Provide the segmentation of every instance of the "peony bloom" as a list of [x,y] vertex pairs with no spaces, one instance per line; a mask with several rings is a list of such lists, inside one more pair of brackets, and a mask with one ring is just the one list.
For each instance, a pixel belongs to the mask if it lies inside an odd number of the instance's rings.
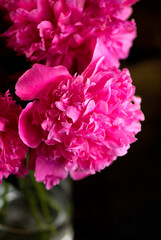
[[141,99],[134,96],[135,88],[132,83],[128,69],[119,70],[115,67],[109,68],[103,64],[103,57],[97,61],[90,64],[84,72],[80,75],[72,77],[68,71],[64,66],[58,66],[53,68],[39,64],[36,64],[29,70],[20,77],[16,85],[16,94],[23,100],[32,100],[21,113],[19,121],[19,133],[21,138],[25,144],[34,149],[30,160],[35,168],[35,176],[37,181],[43,181],[48,189],[59,183],[60,179],[65,179],[69,172],[73,179],[79,179],[99,171],[110,165],[119,156],[126,154],[131,144],[136,140],[135,136],[141,129],[140,120],[144,120],[144,116],[140,109],[140,105]]
[[123,59],[127,57],[129,53],[129,50],[136,35],[136,28],[134,20],[128,21],[127,19],[132,12],[131,5],[138,1],[136,0],[56,0],[5,0],[0,0],[0,6],[4,7],[9,12],[9,17],[12,23],[8,30],[2,35],[8,37],[8,46],[12,48],[20,54],[25,54],[31,61],[43,63],[50,66],[64,65],[69,69],[71,73],[76,72],[81,73],[87,66],[91,60],[93,61],[103,55],[105,56],[106,65],[119,67],[119,59]]
[[20,106],[17,106],[15,102],[9,94],[8,90],[4,96],[0,95],[0,184],[2,181],[3,177],[7,178],[10,174],[17,174],[20,176],[22,176],[27,173],[26,167],[25,164],[25,159],[28,148],[22,141],[19,136],[18,131],[18,121],[21,110]]

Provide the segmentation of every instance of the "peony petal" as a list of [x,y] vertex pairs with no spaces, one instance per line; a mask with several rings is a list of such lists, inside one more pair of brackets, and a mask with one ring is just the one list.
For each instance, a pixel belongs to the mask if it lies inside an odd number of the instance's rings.
[[84,7],[85,1],[86,0],[66,0],[66,4],[69,5],[67,6],[73,9],[77,9],[78,11],[82,11]]
[[82,172],[71,171],[70,174],[71,178],[74,180],[80,180],[90,175],[91,174],[89,174]]
[[60,75],[61,77],[66,76],[67,78],[71,78],[71,76],[68,71],[64,66],[58,66],[53,68],[51,67],[39,64],[34,64],[32,68],[24,73],[19,79],[16,85],[16,94],[23,100],[32,100],[38,98],[39,98],[40,92],[44,87],[45,85],[54,81],[59,78]]
[[95,60],[91,62],[90,63],[87,67],[82,74],[83,77],[85,78],[89,78],[93,76],[97,71],[99,68],[99,67],[105,58],[106,57],[103,56],[99,57]]
[[73,123],[74,123],[78,120],[80,113],[77,109],[77,108],[73,106],[68,106],[70,107],[67,107],[66,113],[68,117],[72,119]]
[[49,189],[54,185],[58,184],[60,180],[64,179],[67,177],[68,173],[64,170],[63,165],[53,160],[54,161],[47,161],[40,157],[39,156],[36,160],[36,164],[35,173],[36,181],[40,182],[44,182],[46,184],[46,188]]
[[35,148],[39,145],[42,139],[41,130],[41,126],[37,126],[33,124],[32,125],[33,115],[33,108],[34,102],[30,102],[32,103],[28,103],[28,104],[24,110],[22,112],[19,119],[19,134],[24,143],[30,147]]
[[93,100],[89,101],[88,105],[87,103],[86,109],[83,115],[84,116],[93,111],[94,111],[95,107],[95,102],[96,101]]
[[101,100],[100,100],[97,105],[97,111],[98,111],[102,113],[107,115],[108,113],[108,105],[105,101]]
[[120,65],[118,60],[118,56],[112,53],[109,49],[102,41],[100,38],[97,38],[97,40],[95,48],[93,53],[92,62],[103,56],[105,57],[104,61],[109,67],[116,66],[114,67],[119,67],[119,65]]

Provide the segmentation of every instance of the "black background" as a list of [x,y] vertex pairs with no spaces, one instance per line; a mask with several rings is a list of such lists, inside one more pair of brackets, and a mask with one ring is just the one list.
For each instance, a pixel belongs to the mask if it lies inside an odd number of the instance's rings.
[[[133,7],[133,13],[132,17],[136,22],[138,30],[138,35],[131,50],[129,58],[121,62],[121,68],[126,67],[130,70],[133,79],[133,83],[136,87],[136,94],[142,97],[142,109],[145,115],[146,120],[142,124],[142,131],[137,135],[138,141],[133,144],[126,156],[118,158],[112,165],[101,172],[82,180],[73,183],[74,218],[73,219],[75,235],[75,240],[112,239],[116,237],[119,239],[123,237],[128,239],[137,237],[161,239],[161,223],[160,219],[161,213],[161,122],[161,26],[161,8],[158,0],[142,0]],[[5,92],[8,88],[8,82],[12,93],[14,93],[14,87],[16,79],[27,69],[31,66],[26,61],[24,56],[18,57],[11,49],[5,48],[5,39],[0,39],[0,91]],[[0,32],[6,31],[6,25],[2,20],[2,14],[0,15]]]

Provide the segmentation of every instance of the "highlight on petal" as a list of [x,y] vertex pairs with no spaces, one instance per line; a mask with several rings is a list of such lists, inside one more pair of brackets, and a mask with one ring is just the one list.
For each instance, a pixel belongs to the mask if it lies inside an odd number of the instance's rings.
[[77,109],[76,107],[72,106],[68,106],[66,110],[66,113],[68,117],[72,119],[73,123],[74,123],[78,120],[80,113]]
[[86,109],[83,115],[84,115],[84,116],[93,111],[94,111],[95,107],[95,102],[96,101],[93,100],[89,101],[86,107]]

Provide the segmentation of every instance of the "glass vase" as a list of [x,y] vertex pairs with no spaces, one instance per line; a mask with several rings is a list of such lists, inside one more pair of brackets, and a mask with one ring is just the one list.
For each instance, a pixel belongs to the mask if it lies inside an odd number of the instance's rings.
[[32,174],[24,178],[20,179],[12,177],[2,183],[0,187],[0,239],[3,240],[67,240],[73,240],[72,215],[72,188],[70,178],[63,181],[58,185],[53,187],[51,190],[46,190],[44,184],[36,182]]

